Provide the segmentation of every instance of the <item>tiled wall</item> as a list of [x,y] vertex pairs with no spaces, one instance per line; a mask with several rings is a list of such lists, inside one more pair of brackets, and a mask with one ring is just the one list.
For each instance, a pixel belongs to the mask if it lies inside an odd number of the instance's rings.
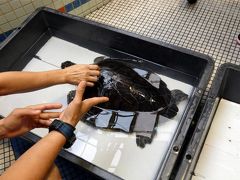
[[8,35],[28,17],[36,8],[44,6],[59,10],[59,11],[64,12],[68,12],[68,13],[80,16],[84,16],[99,8],[109,2],[111,0],[0,0],[0,42],[4,40]]

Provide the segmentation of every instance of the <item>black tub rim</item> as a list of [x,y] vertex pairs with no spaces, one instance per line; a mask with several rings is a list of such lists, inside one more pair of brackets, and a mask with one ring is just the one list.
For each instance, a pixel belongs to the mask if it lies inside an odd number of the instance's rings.
[[211,87],[207,98],[200,115],[195,129],[193,133],[189,144],[185,153],[183,157],[183,162],[182,160],[181,165],[177,173],[177,178],[186,179],[190,179],[193,174],[194,176],[194,170],[197,164],[197,162],[201,154],[202,149],[206,138],[207,138],[207,134],[211,126],[213,119],[215,113],[220,99],[219,95],[221,96],[219,91],[222,86],[225,86],[222,84],[225,75],[228,70],[235,70],[239,72],[240,72],[240,65],[238,65],[230,63],[224,63],[218,68]]
[[[176,146],[180,150],[182,146],[182,142],[184,141],[184,135],[186,135],[184,131],[181,131],[181,128],[185,128],[188,129],[203,94],[206,88],[212,72],[214,67],[214,62],[210,56],[187,49],[156,40],[146,37],[141,36],[124,30],[122,30],[103,24],[92,21],[76,16],[64,13],[62,13],[52,9],[44,7],[39,8],[20,25],[0,46],[0,51],[24,28],[31,20],[34,17],[39,13],[44,12],[48,12],[69,18],[81,21],[96,26],[120,33],[121,34],[145,41],[154,44],[176,51],[199,58],[206,60],[206,66],[199,82],[194,93],[194,97],[191,101],[191,106],[182,118],[183,119],[187,119],[187,122],[182,126],[177,128],[177,131],[173,139],[177,142],[171,144],[165,162],[168,161],[168,166],[167,165],[165,169],[161,169],[158,174],[157,178],[169,178],[170,169],[166,168],[171,167],[175,163],[178,152],[176,152]],[[96,172],[102,175],[107,178],[110,177],[106,174],[111,172],[101,171],[101,174],[97,169]],[[93,171],[95,167],[88,166],[91,164],[86,164],[87,168]],[[36,140],[36,137],[28,134],[29,138]],[[171,160],[168,156],[172,156]],[[115,178],[114,174],[111,178]],[[65,157],[66,154],[63,153]],[[161,174],[164,174],[163,177]],[[115,177],[118,178],[120,177]]]

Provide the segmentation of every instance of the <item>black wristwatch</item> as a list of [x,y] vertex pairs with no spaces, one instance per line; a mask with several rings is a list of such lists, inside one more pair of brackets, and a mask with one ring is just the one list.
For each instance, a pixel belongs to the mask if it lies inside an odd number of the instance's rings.
[[74,127],[71,125],[60,120],[56,119],[50,124],[49,128],[49,132],[50,132],[54,130],[59,132],[65,136],[67,140],[64,146],[64,148],[68,148],[72,146],[76,139],[76,137],[74,133],[75,127]]

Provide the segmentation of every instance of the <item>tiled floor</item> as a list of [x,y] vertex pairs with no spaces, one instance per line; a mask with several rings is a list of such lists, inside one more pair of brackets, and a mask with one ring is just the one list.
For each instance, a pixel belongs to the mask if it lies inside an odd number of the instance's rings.
[[[155,39],[173,44],[209,55],[215,60],[215,69],[212,78],[213,78],[217,68],[223,63],[228,62],[239,64],[240,62],[240,45],[237,45],[236,40],[237,36],[240,32],[240,0],[198,0],[196,4],[189,5],[186,0],[152,0],[148,1],[140,0],[113,0],[105,6],[89,15],[86,17],[89,19],[112,26],[141,35]],[[211,81],[205,94],[206,95],[211,84]]]
[[[191,49],[211,56],[215,61],[215,70],[212,79],[217,69],[222,63],[229,62],[236,64],[240,64],[240,45],[235,44],[237,36],[240,32],[240,0],[199,0],[195,5],[189,5],[186,0],[151,0],[147,1],[141,0],[112,0],[110,3],[89,15],[86,18],[112,26],[141,35],[177,45],[182,47]],[[0,173],[14,161],[14,159],[8,139],[0,140]],[[211,85],[211,80],[205,94],[205,98]]]
[[4,139],[0,140],[0,174],[2,174],[6,169],[7,168],[15,161],[15,159],[10,141],[9,139]]

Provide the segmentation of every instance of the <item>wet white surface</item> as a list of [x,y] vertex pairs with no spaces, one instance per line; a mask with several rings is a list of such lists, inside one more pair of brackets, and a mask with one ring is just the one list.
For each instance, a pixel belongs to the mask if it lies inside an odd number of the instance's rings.
[[91,64],[96,57],[102,56],[102,54],[97,53],[84,48],[77,45],[55,37],[51,37],[48,41],[39,51],[36,55],[41,59],[44,61],[57,66],[57,67],[61,67],[61,63],[65,61],[71,61],[78,64]]
[[235,103],[224,99],[221,99],[217,110],[212,123],[204,145],[197,164],[195,170],[196,175],[191,179],[197,180],[195,179],[223,180],[227,179],[230,180],[239,180],[240,164],[240,104]]
[[[188,102],[187,99],[178,105],[179,111],[177,115],[172,119],[167,119],[161,116],[158,126],[156,127],[157,133],[151,144],[142,149],[136,145],[136,137],[134,133],[130,134],[97,129],[83,123],[79,122],[76,129],[76,133],[77,139],[73,146],[66,151],[68,151],[88,161],[125,179],[154,179],[169,147],[175,131]],[[94,58],[102,55],[54,37],[53,36],[37,54],[43,61],[33,59],[23,70],[36,71],[55,69],[56,67],[60,67],[61,62],[68,60],[81,64],[86,63],[93,63]],[[66,98],[69,90],[75,89],[75,87],[71,85],[60,85],[29,93],[19,94],[1,97],[0,100],[1,114],[5,116],[13,109],[17,107],[23,107],[32,104],[36,104],[50,102],[61,102],[66,108]],[[189,95],[192,93],[193,87],[189,85],[173,79],[163,76],[161,76],[168,86],[170,90],[175,89],[179,89]],[[35,134],[41,137],[47,134],[48,130],[39,128],[32,131]]]
[[[58,102],[63,104],[66,106],[67,102],[66,97],[66,95],[70,90],[75,89],[75,86],[68,84],[64,84],[62,85],[58,85],[39,90],[31,92],[26,93],[22,93],[4,96],[3,95],[0,99],[0,104],[1,110],[0,114],[4,115],[5,116],[11,112],[14,108],[21,107],[25,107],[32,104],[50,103],[54,102]],[[27,66],[22,70],[27,71],[37,71],[41,70],[43,71],[56,69],[57,68],[53,66],[34,58],[27,64]]]

